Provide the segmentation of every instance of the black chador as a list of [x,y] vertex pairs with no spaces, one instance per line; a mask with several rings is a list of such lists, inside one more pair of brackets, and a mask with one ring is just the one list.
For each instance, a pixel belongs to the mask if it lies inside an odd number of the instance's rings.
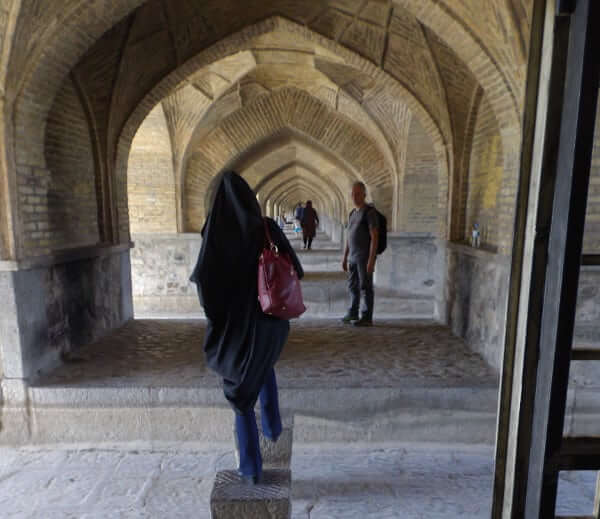
[[[254,408],[260,390],[279,357],[289,332],[289,321],[266,316],[261,310],[258,299],[258,261],[265,242],[264,226],[260,208],[254,193],[242,177],[233,172],[225,172],[218,181],[212,206],[202,233],[203,241],[197,264],[190,279],[197,284],[200,301],[208,320],[204,346],[208,366],[223,377],[225,396],[237,413],[243,414]],[[271,237],[281,252],[289,253],[300,279],[304,274],[296,255],[284,234],[272,219],[267,219]]]

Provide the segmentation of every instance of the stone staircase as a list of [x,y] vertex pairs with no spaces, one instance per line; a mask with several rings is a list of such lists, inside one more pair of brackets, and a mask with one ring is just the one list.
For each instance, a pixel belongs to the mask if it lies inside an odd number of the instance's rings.
[[[385,321],[367,329],[359,329],[333,321],[296,320],[283,355],[276,367],[283,418],[294,422],[294,443],[379,442],[431,442],[492,444],[494,440],[498,378],[479,356],[473,353],[445,327],[430,322]],[[117,332],[83,349],[66,364],[49,373],[43,374],[20,394],[10,395],[1,415],[0,445],[73,445],[77,447],[189,448],[208,443],[231,443],[233,415],[222,394],[221,382],[204,364],[202,345],[204,325],[201,321],[133,321]]]

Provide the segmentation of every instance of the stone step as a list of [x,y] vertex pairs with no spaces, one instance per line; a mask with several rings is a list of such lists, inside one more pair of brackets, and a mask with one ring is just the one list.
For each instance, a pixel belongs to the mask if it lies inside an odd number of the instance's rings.
[[[86,446],[121,446],[141,445],[156,448],[175,445],[192,447],[198,444],[231,442],[233,412],[225,403],[221,388],[127,387],[47,387],[30,387],[27,391],[27,404],[5,406],[1,416],[0,445],[26,445],[59,444]],[[409,382],[409,386],[400,388],[373,388],[357,387],[280,389],[281,416],[294,416],[293,443],[419,441],[435,441],[451,443],[494,443],[497,388],[492,386],[458,387],[427,387]],[[280,452],[273,452],[274,457],[280,457]]]
[[261,483],[254,485],[247,485],[235,471],[228,470],[217,473],[210,499],[211,519],[289,519],[291,515],[291,472],[287,470],[264,470]]
[[[428,440],[452,443],[493,443],[497,408],[498,376],[446,327],[430,321],[382,321],[367,329],[344,325],[337,320],[307,320],[294,321],[285,348],[276,366],[281,411],[285,426],[293,416],[293,444],[319,442],[383,442]],[[223,394],[221,379],[207,366],[202,349],[206,328],[204,321],[136,321],[76,352],[71,361],[41,375],[28,386],[13,380],[2,380],[1,391],[6,404],[0,411],[0,443],[22,445],[69,444],[78,446],[135,446],[188,448],[207,443],[231,444],[234,415]],[[578,387],[576,403],[590,409],[586,416],[594,419],[593,393],[587,399]]]
[[341,272],[342,252],[341,250],[323,250],[315,249],[309,251],[301,250],[297,251],[297,254],[301,263],[305,273],[314,272]]

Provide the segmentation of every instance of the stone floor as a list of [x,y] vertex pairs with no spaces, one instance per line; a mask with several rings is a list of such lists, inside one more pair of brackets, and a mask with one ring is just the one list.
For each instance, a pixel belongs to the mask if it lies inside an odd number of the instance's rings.
[[[377,321],[373,328],[357,328],[332,320],[293,320],[290,338],[276,367],[280,388],[324,388],[363,387],[374,388],[424,385],[428,387],[461,385],[497,387],[497,377],[479,355],[471,351],[462,340],[452,335],[449,328],[426,321]],[[141,386],[214,387],[220,385],[219,379],[205,366],[202,344],[205,325],[203,321],[136,320],[129,323],[115,332],[78,352],[71,361],[52,373],[42,376],[35,385],[86,386]]]
[[[208,448],[197,452],[119,451],[44,451],[0,450],[0,516],[4,519],[39,519],[188,518],[208,519],[210,491],[216,471],[234,467],[232,451]],[[404,445],[314,447],[295,448],[292,465],[293,473],[293,519],[386,519],[390,518],[415,519],[484,519],[489,517],[493,469],[493,451],[486,448],[450,448],[442,446],[408,444]],[[559,489],[558,511],[561,516],[591,514],[596,474],[589,472],[563,473]]]

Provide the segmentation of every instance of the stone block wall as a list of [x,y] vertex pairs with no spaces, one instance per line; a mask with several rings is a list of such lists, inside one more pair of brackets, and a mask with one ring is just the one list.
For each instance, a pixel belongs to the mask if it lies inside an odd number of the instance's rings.
[[575,333],[575,343],[585,343],[600,344],[600,267],[592,266],[585,266],[581,268],[578,293]]
[[443,255],[444,252],[434,235],[418,233],[399,233],[388,235],[388,245],[386,251],[378,257],[375,278],[375,283],[377,287],[392,289],[409,295],[431,298],[436,297],[442,286],[445,273],[439,269],[439,255]]
[[[448,315],[448,322],[454,333],[463,338],[473,350],[481,354],[492,367],[499,371],[503,360],[507,308],[510,277],[510,257],[463,245],[449,243],[447,257],[446,299]],[[580,278],[574,336],[574,344],[600,344],[600,267],[582,267]]]
[[454,333],[465,340],[473,350],[477,352],[495,369],[499,371],[502,363],[502,354],[504,346],[505,325],[510,273],[510,258],[480,249],[475,249],[464,245],[449,243],[447,254],[447,273],[446,298],[448,322]]
[[189,279],[197,260],[201,245],[201,237],[199,233],[179,234],[136,234],[132,236],[135,246],[131,254],[133,298],[135,308],[143,311],[151,309],[156,313],[175,314],[179,311],[186,313],[200,312],[200,308],[196,294],[196,287]]
[[128,246],[101,249],[95,248],[78,252],[79,256],[67,258],[47,264],[3,266],[0,272],[0,294],[5,306],[0,318],[0,347],[4,376],[8,379],[30,379],[35,377],[38,371],[52,366],[65,354],[73,351],[121,325],[134,316],[131,301],[131,271]]
[[596,124],[592,161],[590,187],[589,188],[585,230],[583,247],[584,253],[591,254],[600,254],[600,105],[599,103]]

